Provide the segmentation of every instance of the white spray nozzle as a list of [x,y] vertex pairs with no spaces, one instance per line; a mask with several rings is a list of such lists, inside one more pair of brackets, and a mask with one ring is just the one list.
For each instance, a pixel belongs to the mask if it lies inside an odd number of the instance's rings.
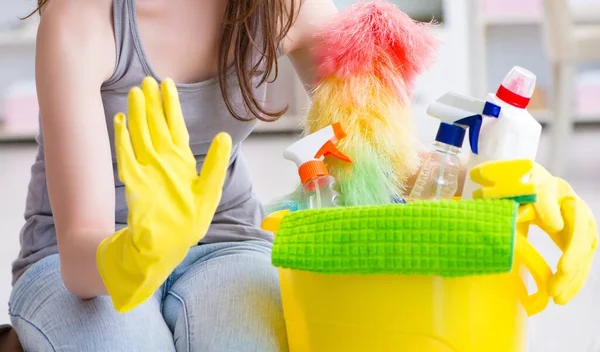
[[342,129],[339,123],[334,123],[303,138],[293,144],[284,151],[283,156],[285,159],[293,161],[298,166],[299,174],[303,184],[307,181],[316,176],[326,175],[327,171],[322,159],[326,156],[330,155],[347,162],[352,162],[349,158],[337,149],[335,143],[342,138],[345,137],[345,133]]
[[[427,110],[428,114],[439,119],[444,123],[452,125],[458,125],[469,130],[469,139],[472,151],[476,154],[478,153],[478,142],[479,134],[482,122],[482,115],[496,117],[500,115],[501,108],[498,106],[487,101],[454,93],[447,93],[432,103]],[[454,138],[449,143],[458,147],[462,144],[462,138]],[[438,133],[438,137],[444,140],[448,140],[444,136]]]
[[446,93],[428,106],[427,113],[429,115],[437,118],[446,123],[452,124],[461,119],[473,115],[483,115],[495,117],[499,116],[500,109],[501,108],[484,100],[452,93]]

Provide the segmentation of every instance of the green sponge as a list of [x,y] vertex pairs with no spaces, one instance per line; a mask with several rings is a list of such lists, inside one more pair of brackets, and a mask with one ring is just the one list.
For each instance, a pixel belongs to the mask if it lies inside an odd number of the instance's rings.
[[304,210],[290,213],[284,217],[276,236],[271,260],[276,267],[330,274],[379,274],[428,275],[450,277],[511,272],[515,240],[515,229],[518,203],[511,200],[470,200],[466,201],[423,201],[401,205],[395,204],[391,205]]

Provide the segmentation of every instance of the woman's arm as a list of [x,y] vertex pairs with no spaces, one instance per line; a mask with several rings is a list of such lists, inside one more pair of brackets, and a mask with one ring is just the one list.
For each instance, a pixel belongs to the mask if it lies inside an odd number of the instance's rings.
[[115,61],[115,49],[111,21],[112,1],[51,0],[43,12],[38,32],[36,54],[36,80],[44,140],[47,183],[50,202],[55,220],[62,275],[65,286],[73,293],[83,298],[89,298],[106,293],[96,266],[96,249],[103,239],[114,233],[115,228],[114,213],[115,206],[113,173],[110,146],[100,92],[101,85],[113,72]]
[[294,24],[288,33],[283,43],[283,54],[288,56],[307,91],[311,91],[314,84],[315,69],[317,64],[314,60],[310,52],[311,49],[314,45],[314,33],[319,30],[321,26],[329,22],[332,16],[338,13],[338,9],[332,0],[295,0],[295,6],[300,9],[296,13],[296,19]]

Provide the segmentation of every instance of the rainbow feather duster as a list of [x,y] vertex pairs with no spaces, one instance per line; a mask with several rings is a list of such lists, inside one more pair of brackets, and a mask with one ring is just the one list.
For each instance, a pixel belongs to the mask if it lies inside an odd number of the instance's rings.
[[395,6],[383,0],[361,2],[342,12],[317,34],[318,43],[314,50],[314,57],[319,63],[315,88],[311,95],[312,103],[304,123],[305,134],[310,134],[336,122],[340,123],[348,135],[338,143],[338,148],[352,159],[352,164],[338,162],[331,157],[326,160],[330,172],[336,179],[343,201],[343,205],[373,205],[390,203],[392,199],[403,193],[408,178],[417,171],[420,164],[417,148],[417,143],[411,122],[410,99],[415,78],[432,63],[438,42],[429,31],[432,24],[419,23],[414,21]]

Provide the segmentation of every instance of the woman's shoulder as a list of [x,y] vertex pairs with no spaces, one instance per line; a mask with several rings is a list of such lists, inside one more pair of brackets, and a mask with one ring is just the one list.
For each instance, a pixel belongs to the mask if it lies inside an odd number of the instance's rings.
[[113,0],[95,0],[91,1],[71,0],[48,0],[43,6],[41,12],[41,17],[42,21],[50,22],[61,22],[67,25],[82,25],[87,24],[87,26],[81,26],[83,30],[91,24],[101,23],[112,24],[112,12]]
[[[90,69],[111,71],[114,66],[115,46],[113,27],[112,0],[95,0],[91,1],[71,0],[49,0],[42,10],[37,37],[38,44],[37,49],[38,55],[54,53],[62,55],[67,59],[71,57],[89,61]],[[107,76],[113,72],[106,72]]]

